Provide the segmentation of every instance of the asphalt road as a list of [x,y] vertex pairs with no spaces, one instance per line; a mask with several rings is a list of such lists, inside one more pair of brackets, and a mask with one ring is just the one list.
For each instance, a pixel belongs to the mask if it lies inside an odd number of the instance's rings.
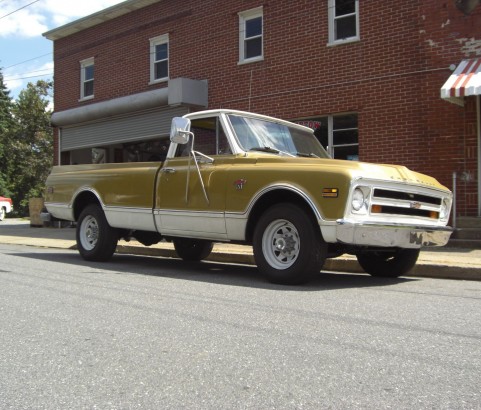
[[292,288],[268,284],[258,276],[255,267],[211,263],[191,264],[174,260],[116,254],[110,263],[98,264],[83,262],[77,252],[0,244],[0,409],[256,409],[481,409],[481,282],[409,278],[378,279],[363,275],[323,274],[308,286]]

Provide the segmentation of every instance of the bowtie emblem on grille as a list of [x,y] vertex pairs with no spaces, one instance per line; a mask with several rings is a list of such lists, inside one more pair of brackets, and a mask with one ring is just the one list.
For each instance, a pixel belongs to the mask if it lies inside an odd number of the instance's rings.
[[416,209],[420,209],[421,207],[421,203],[417,202],[411,202],[410,204],[410,208]]

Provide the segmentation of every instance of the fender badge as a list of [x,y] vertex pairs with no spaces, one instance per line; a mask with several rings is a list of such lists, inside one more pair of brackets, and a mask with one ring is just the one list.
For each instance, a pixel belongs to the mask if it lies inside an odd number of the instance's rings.
[[242,190],[247,181],[244,179],[239,179],[235,181],[234,181],[233,185],[235,186],[237,190]]

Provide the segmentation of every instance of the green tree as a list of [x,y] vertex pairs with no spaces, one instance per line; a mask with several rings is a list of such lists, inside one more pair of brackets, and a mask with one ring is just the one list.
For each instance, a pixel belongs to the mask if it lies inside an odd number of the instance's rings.
[[53,133],[50,123],[51,111],[49,107],[49,93],[52,88],[52,83],[41,80],[34,83],[29,83],[26,89],[21,91],[11,110],[14,122],[9,138],[4,146],[7,150],[6,161],[7,165],[9,186],[15,205],[16,211],[21,215],[26,215],[27,211],[29,198],[42,196],[44,189],[44,184],[53,162]]
[[4,76],[0,68],[0,195],[4,195],[9,196],[11,193],[8,187],[8,173],[7,166],[5,145],[12,129],[13,122],[12,111],[13,104],[7,88],[4,82]]

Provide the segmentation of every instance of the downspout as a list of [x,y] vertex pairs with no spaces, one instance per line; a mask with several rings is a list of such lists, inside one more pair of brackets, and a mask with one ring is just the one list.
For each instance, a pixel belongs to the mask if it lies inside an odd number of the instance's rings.
[[478,216],[481,216],[481,96],[478,94],[476,101],[476,114],[477,118],[476,123],[477,123],[478,139]]
[[57,161],[57,165],[61,165],[62,161],[61,157],[61,153],[62,133],[62,129],[60,126],[58,129],[58,144]]

